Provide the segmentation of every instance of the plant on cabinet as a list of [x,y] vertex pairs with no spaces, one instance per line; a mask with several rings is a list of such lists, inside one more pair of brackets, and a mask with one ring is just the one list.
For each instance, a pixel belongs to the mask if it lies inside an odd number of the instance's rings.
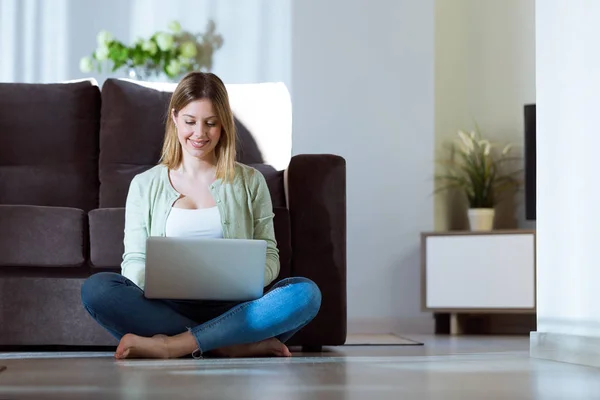
[[483,138],[478,129],[469,133],[459,130],[457,139],[450,146],[450,156],[446,159],[439,161],[446,171],[436,175],[436,180],[442,184],[435,192],[451,189],[457,189],[465,196],[468,202],[468,217],[471,231],[491,231],[494,226],[495,208],[498,203],[502,193],[508,190],[518,188],[520,183],[516,176],[522,169],[516,169],[507,173],[510,163],[520,159],[509,155],[513,146],[509,143],[500,150],[488,140]]

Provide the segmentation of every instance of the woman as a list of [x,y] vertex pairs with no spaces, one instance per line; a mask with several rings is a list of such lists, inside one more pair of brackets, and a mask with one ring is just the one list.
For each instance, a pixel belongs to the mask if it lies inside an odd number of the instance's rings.
[[120,341],[115,354],[116,358],[146,357],[151,358],[175,358],[192,354],[195,358],[207,354],[230,357],[261,356],[291,356],[285,342],[316,316],[320,307],[321,293],[312,280],[296,277],[282,280],[260,299],[242,303],[214,301],[185,301],[151,300],[144,297],[145,242],[148,236],[184,236],[258,239],[267,241],[267,259],[265,269],[265,287],[275,280],[279,273],[279,257],[274,234],[272,203],[264,177],[254,169],[235,162],[235,138],[234,121],[225,86],[218,77],[210,73],[193,72],[184,77],[172,95],[160,164],[134,177],[130,185],[126,206],[124,247],[122,273],[98,273],[88,278],[82,288],[82,301],[85,308],[96,321]]

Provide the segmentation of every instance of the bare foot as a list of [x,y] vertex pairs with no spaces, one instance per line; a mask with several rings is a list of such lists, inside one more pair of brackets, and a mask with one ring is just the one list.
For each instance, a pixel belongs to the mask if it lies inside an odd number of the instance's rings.
[[131,334],[126,334],[121,339],[115,354],[115,358],[119,359],[132,358],[150,358],[165,359],[169,358],[169,349],[167,343],[167,336],[163,335],[156,335],[152,337],[144,337]]
[[287,346],[275,338],[270,338],[257,343],[234,345],[215,350],[210,352],[218,356],[234,358],[245,357],[276,356],[277,357],[291,357],[292,355]]

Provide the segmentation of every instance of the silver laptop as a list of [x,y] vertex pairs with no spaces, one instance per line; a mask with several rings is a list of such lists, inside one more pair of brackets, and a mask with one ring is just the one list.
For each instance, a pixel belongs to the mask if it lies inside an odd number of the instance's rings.
[[263,294],[264,276],[267,246],[265,240],[162,237],[148,237],[146,244],[145,297],[151,299],[245,301],[259,299]]

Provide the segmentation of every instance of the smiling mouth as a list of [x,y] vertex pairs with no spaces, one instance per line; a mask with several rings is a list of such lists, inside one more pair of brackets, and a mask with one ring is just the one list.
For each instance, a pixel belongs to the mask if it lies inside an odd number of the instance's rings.
[[211,141],[207,139],[205,140],[200,140],[196,141],[188,139],[194,149],[199,149],[203,148]]

